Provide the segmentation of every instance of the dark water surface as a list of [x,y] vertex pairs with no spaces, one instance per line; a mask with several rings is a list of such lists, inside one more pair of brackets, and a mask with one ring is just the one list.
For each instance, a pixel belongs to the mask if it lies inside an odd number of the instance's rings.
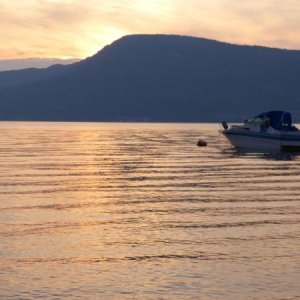
[[[236,153],[218,133],[218,125],[192,124],[40,123],[0,122],[0,209],[1,267],[0,271],[1,299],[117,299],[300,299],[300,156],[294,155]],[[200,148],[195,145],[200,137],[208,140],[208,147]]]

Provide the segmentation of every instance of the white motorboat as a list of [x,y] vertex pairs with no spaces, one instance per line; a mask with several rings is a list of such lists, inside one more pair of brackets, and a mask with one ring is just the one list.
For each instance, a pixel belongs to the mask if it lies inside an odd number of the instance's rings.
[[300,151],[300,130],[292,124],[291,114],[289,112],[281,111],[268,111],[260,114],[252,118],[245,120],[242,125],[233,125],[229,126],[224,120],[222,124],[223,128],[221,131],[224,135],[235,148],[254,150],[271,151]]

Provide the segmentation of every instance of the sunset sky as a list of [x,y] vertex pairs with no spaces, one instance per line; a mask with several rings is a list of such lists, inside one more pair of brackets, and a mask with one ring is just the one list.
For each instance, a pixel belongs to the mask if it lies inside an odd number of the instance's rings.
[[75,57],[82,58],[92,55],[104,46],[125,35],[139,33],[159,33],[189,35],[209,38],[241,44],[252,44],[291,49],[300,49],[300,0],[157,0],[44,0],[0,0],[0,59],[9,59],[38,57],[69,58]]

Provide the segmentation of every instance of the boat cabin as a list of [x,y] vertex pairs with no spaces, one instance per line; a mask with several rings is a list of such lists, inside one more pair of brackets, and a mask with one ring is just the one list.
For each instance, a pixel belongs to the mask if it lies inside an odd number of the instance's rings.
[[244,122],[244,126],[252,129],[256,128],[255,127],[261,131],[265,131],[270,127],[275,130],[282,131],[300,131],[297,127],[292,124],[292,118],[290,113],[289,112],[281,111],[268,111],[270,112],[265,112],[258,115],[252,118],[246,119]]

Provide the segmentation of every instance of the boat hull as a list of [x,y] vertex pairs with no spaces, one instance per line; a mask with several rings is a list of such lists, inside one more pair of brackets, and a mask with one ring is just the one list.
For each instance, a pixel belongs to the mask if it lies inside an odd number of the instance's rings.
[[244,132],[236,130],[225,130],[221,132],[224,134],[224,135],[235,148],[244,149],[255,150],[278,151],[295,151],[300,152],[300,135],[295,136],[291,135],[275,135],[259,133]]

